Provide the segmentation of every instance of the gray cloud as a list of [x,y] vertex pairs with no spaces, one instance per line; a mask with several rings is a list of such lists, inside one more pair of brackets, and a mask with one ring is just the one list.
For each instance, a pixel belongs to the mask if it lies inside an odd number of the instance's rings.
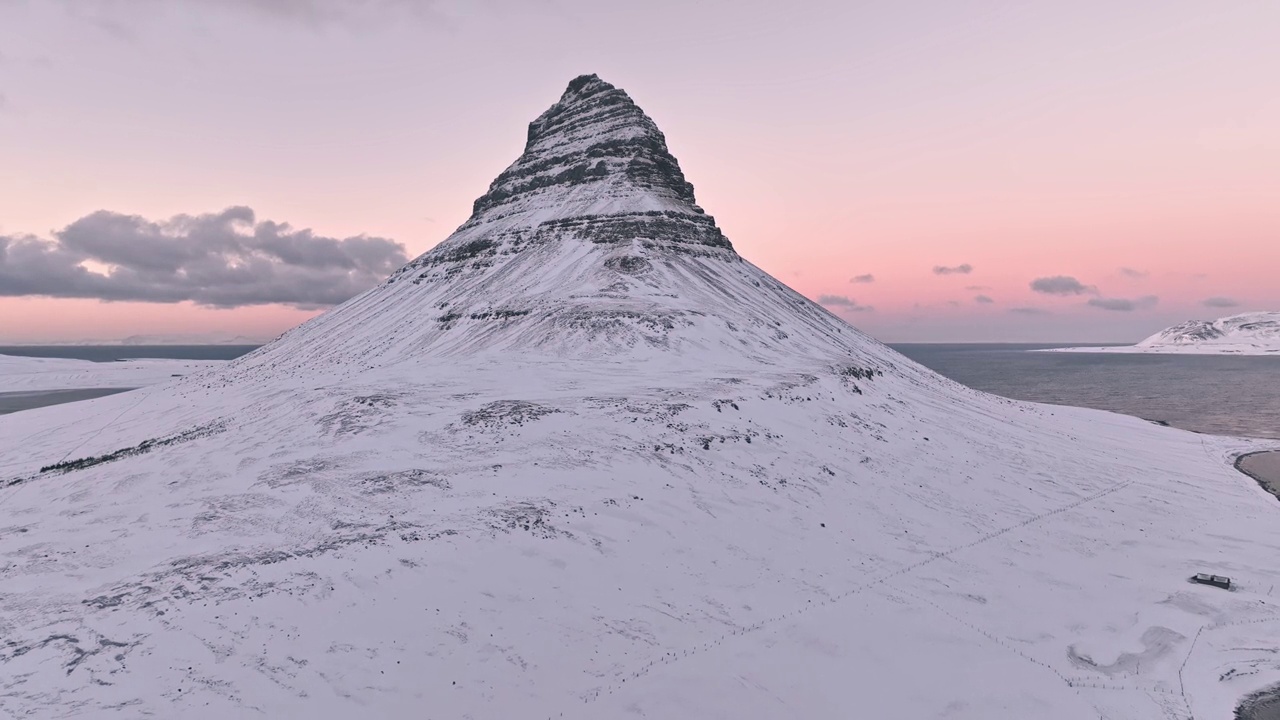
[[1034,307],[1014,307],[1007,310],[1011,313],[1027,315],[1047,315],[1052,314],[1047,310]]
[[46,241],[32,236],[0,236],[0,296],[36,296],[167,303],[190,301],[200,305],[224,308],[277,303],[314,309],[339,303],[375,285],[407,261],[403,245],[384,238],[360,236],[340,239],[316,235],[309,229],[296,230],[286,224],[257,220],[250,207],[231,207],[219,213],[177,216],[160,222],[101,210],[75,221]]
[[1113,298],[1092,298],[1088,300],[1087,305],[1107,310],[1126,312],[1153,307],[1158,303],[1158,296],[1148,295],[1135,299]]
[[[8,55],[0,51],[0,66],[9,66],[41,68],[48,68],[53,66],[53,61],[48,55]],[[0,8],[8,2],[12,4],[13,0],[0,0]]]
[[872,283],[876,280],[873,274],[864,274],[852,277],[850,283],[860,284],[863,283]]
[[986,295],[978,295],[974,297],[974,302],[981,304],[991,304],[995,301],[990,297]]
[[828,295],[824,294],[819,296],[818,303],[825,306],[839,309],[843,311],[860,312],[875,310],[872,306],[866,306],[858,304],[855,300],[846,296],[838,295]]
[[390,11],[402,11],[410,15],[432,16],[437,13],[436,7],[441,3],[431,0],[178,0],[177,4],[185,4],[198,7],[220,7],[231,6],[290,19],[297,19],[312,24],[347,21],[358,16],[373,16]]
[[1123,275],[1130,278],[1137,279],[1145,278],[1149,276],[1148,272],[1128,267],[1121,267],[1117,270]]
[[973,267],[967,263],[956,266],[934,266],[932,270],[934,274],[940,275],[963,274],[968,274],[973,271]]
[[1215,296],[1205,299],[1202,304],[1206,307],[1215,308],[1232,308],[1237,307],[1241,304],[1232,298],[1219,296]]
[[991,286],[979,285],[970,285],[965,287],[966,290],[971,291],[986,291],[991,290]]
[[464,10],[436,0],[136,0],[126,3],[115,0],[62,0],[63,8],[72,16],[81,18],[109,34],[130,42],[136,41],[134,26],[162,11],[179,12],[192,10],[233,11],[252,13],[316,28],[335,25],[363,27],[390,22],[403,18],[433,21],[438,24],[449,24],[457,12]]
[[1077,295],[1096,292],[1096,288],[1084,285],[1074,277],[1060,275],[1047,277],[1037,278],[1030,283],[1030,288],[1034,291],[1039,293],[1057,295]]

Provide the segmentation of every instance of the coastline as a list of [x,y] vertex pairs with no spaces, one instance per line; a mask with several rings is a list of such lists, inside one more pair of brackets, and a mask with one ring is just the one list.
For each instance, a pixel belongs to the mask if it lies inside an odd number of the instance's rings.
[[0,355],[0,393],[81,390],[96,388],[130,389],[167,382],[177,377],[225,365],[225,360],[143,359],[102,362],[78,359]]
[[1234,716],[1235,720],[1275,720],[1280,719],[1280,686],[1272,686],[1256,692],[1248,696],[1237,706]]
[[103,397],[135,389],[127,388],[74,388],[51,390],[0,392],[0,415],[67,403],[75,402]]
[[1235,469],[1253,479],[1265,490],[1280,499],[1280,450],[1269,450],[1246,453],[1237,457],[1234,462]]
[[1068,353],[1171,355],[1262,357],[1280,357],[1280,348],[1275,348],[1239,345],[1165,346],[1142,347],[1131,345],[1129,346],[1089,346],[1033,349],[1026,352]]

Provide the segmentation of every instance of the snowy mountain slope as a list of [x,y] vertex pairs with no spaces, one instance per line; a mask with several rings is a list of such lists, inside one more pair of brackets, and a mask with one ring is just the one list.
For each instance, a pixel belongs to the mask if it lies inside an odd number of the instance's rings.
[[[128,394],[0,418],[0,636],[0,711],[20,717],[68,716],[562,718],[666,717],[1111,718],[1226,717],[1237,698],[1279,680],[1280,617],[1272,605],[1279,505],[1228,462],[1267,443],[1187,434],[1121,415],[1008,401],[947,382],[859,333],[739,258],[684,192],[650,122],[619,90],[588,76],[532,126],[530,147],[454,236],[379,287],[222,368]],[[1231,593],[1186,582],[1203,569],[1234,577]],[[605,175],[574,171],[581,155],[606,165]],[[672,215],[636,217],[630,208],[663,205]]]
[[102,363],[74,359],[25,357],[0,355],[0,392],[23,392],[79,388],[124,388],[145,386],[167,381],[176,376],[220,366],[226,361],[181,360],[167,359],[147,359]]
[[1251,312],[1226,317],[1211,321],[1188,321],[1160,331],[1132,346],[1085,348],[1055,348],[1053,352],[1111,352],[1134,353],[1280,355],[1280,312]]

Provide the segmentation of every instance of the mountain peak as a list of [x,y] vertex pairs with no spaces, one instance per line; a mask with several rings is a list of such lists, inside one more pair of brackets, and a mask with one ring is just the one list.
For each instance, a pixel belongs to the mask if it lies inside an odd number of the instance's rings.
[[602,121],[609,121],[609,130],[615,131],[628,129],[637,134],[656,134],[661,140],[662,136],[655,123],[636,105],[626,92],[592,74],[578,76],[569,83],[559,100],[529,125],[526,152],[545,137],[569,130],[587,128],[600,131]]
[[880,367],[871,340],[740,257],[709,215],[701,209],[657,125],[621,90],[591,74],[572,80],[560,99],[531,123],[525,151],[491,185],[470,218],[447,239],[393,274],[385,283],[290,332],[242,364],[284,371],[325,366],[365,369],[428,358],[535,353],[560,360],[643,355],[675,361],[728,366],[826,366],[860,360],[860,367]]
[[607,89],[616,89],[615,86],[600,79],[596,73],[580,75],[571,80],[562,98],[562,102],[569,94],[579,92],[591,86],[602,86]]
[[475,201],[471,223],[511,214],[534,204],[544,209],[588,196],[613,200],[610,212],[673,211],[693,215],[705,215],[696,203],[692,185],[686,180],[675,158],[669,153],[664,135],[627,93],[594,75],[581,75],[570,82],[559,100],[529,124],[525,149],[520,158],[495,179],[486,193]]

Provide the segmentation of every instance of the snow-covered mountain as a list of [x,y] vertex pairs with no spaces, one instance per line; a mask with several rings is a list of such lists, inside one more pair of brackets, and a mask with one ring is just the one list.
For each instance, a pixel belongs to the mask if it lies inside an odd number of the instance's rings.
[[589,75],[572,81],[562,100],[530,124],[526,150],[474,204],[474,215],[443,243],[393,274],[383,286],[295,329],[240,364],[234,379],[323,367],[358,373],[369,367],[421,362],[424,357],[472,359],[484,353],[507,358],[532,351],[563,359],[637,360],[672,365],[742,362],[790,367],[797,357],[871,366],[887,352],[879,345],[741,258],[696,200],[657,126],[621,91]]
[[[14,716],[408,718],[1153,718],[1226,717],[1239,697],[1279,681],[1280,616],[1269,593],[1280,577],[1276,502],[1229,462],[1267,442],[1200,436],[1105,412],[1021,403],[976,392],[941,378],[872,340],[741,258],[695,199],[656,125],[620,89],[585,75],[530,126],[526,152],[498,177],[454,235],[377,287],[226,366],[118,396],[0,417],[0,711]],[[1232,592],[1187,582],[1196,571],[1231,575]]]
[[1137,343],[1138,348],[1187,348],[1202,351],[1254,353],[1280,353],[1280,312],[1249,312],[1209,321],[1190,321],[1176,325],[1153,335]]
[[188,333],[186,334],[132,335],[121,339],[116,343],[84,343],[88,344],[117,344],[129,346],[193,345],[259,345],[269,341],[267,337],[254,337],[224,333]]
[[1053,352],[1103,352],[1126,353],[1193,354],[1280,355],[1280,312],[1249,312],[1209,321],[1187,321],[1158,332],[1132,346],[1055,348]]

